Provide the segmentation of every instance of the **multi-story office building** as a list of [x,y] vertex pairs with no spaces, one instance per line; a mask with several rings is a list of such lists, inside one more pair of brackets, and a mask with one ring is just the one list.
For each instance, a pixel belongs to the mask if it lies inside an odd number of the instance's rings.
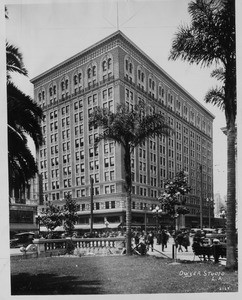
[[[213,115],[207,110],[176,82],[160,67],[119,30],[94,45],[32,79],[34,86],[35,101],[43,107],[45,117],[41,124],[45,141],[38,154],[41,189],[44,197],[40,197],[40,207],[48,200],[54,201],[58,205],[62,205],[65,194],[70,192],[76,200],[79,207],[79,219],[77,228],[88,228],[90,220],[90,176],[94,182],[94,228],[101,227],[108,221],[110,228],[125,222],[125,210],[124,167],[121,147],[113,142],[101,142],[97,148],[94,147],[94,139],[100,132],[100,128],[90,128],[87,120],[95,107],[100,106],[114,111],[119,103],[125,103],[131,107],[136,103],[145,102],[151,110],[158,112],[164,115],[175,133],[169,137],[151,138],[135,151],[132,157],[133,187],[132,208],[132,225],[144,225],[146,216],[147,225],[154,224],[154,219],[150,210],[145,208],[153,208],[159,203],[157,198],[163,190],[165,179],[173,177],[179,170],[185,170],[188,174],[192,192],[187,198],[187,205],[190,210],[190,214],[186,216],[186,225],[194,226],[199,224],[199,208],[201,195],[205,205],[207,197],[213,197]],[[204,216],[209,214],[207,212],[204,204]],[[200,171],[202,164],[202,182]],[[168,221],[164,216],[164,222]]]

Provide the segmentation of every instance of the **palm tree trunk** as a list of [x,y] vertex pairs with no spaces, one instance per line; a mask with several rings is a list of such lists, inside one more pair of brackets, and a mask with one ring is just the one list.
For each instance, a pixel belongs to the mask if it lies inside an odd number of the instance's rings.
[[227,237],[226,235],[227,241],[227,255],[226,268],[231,270],[235,269],[237,264],[236,261],[235,250],[236,252],[236,228],[235,224],[236,212],[236,178],[235,155],[236,133],[235,122],[230,122],[230,124],[227,128],[227,226],[226,231]]
[[127,194],[126,199],[126,255],[131,255],[131,209],[132,189],[132,183],[131,164],[131,159],[130,146],[128,143],[125,148],[124,158],[125,170],[125,178],[126,186],[125,186]]
[[131,193],[127,192],[126,205],[126,247],[127,251],[126,253],[127,255],[131,255],[131,222]]

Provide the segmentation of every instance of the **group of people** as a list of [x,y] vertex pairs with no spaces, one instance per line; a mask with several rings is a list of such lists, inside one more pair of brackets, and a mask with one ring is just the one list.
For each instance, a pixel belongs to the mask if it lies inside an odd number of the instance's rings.
[[142,252],[151,250],[153,253],[154,249],[154,240],[156,236],[158,246],[159,245],[162,245],[162,250],[163,252],[166,247],[167,249],[167,245],[170,235],[166,230],[161,230],[155,235],[156,234],[152,231],[150,231],[146,233],[145,231],[139,232],[140,231],[135,231],[133,234],[134,241],[135,247],[134,249],[137,249],[142,251]]
[[151,231],[147,233],[145,231],[139,232],[140,231],[135,231],[133,232],[134,244],[134,250],[140,252],[140,254],[146,254],[150,247],[152,252],[154,249],[154,238],[155,236],[153,231]]
[[157,243],[158,245],[162,245],[162,250],[164,253],[164,248],[167,248],[167,245],[170,235],[168,231],[164,229],[160,230],[159,230],[157,234]]
[[217,263],[219,262],[219,257],[221,256],[222,257],[226,256],[226,248],[222,247],[222,245],[219,240],[215,238],[212,240],[207,238],[205,233],[201,231],[197,231],[195,235],[194,235],[192,247],[193,251],[196,255],[202,255],[204,261],[209,260],[211,255],[214,257],[214,262]]
[[184,247],[186,252],[188,252],[188,248],[190,245],[190,241],[189,232],[185,231],[186,232],[178,231],[174,238],[175,243],[176,247],[177,249],[178,247],[178,252],[183,252],[182,246]]

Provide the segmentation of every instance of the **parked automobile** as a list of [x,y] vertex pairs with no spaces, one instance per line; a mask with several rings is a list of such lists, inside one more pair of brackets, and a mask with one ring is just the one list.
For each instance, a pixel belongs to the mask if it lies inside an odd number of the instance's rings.
[[191,228],[190,231],[190,236],[193,237],[196,233],[196,232],[200,230],[200,228]]
[[213,228],[203,228],[203,230],[202,230],[206,235],[209,234],[216,234],[217,232],[217,230]]
[[26,247],[30,244],[31,244],[34,238],[35,234],[34,232],[24,232],[16,234],[15,235],[13,239],[10,239],[10,248]]

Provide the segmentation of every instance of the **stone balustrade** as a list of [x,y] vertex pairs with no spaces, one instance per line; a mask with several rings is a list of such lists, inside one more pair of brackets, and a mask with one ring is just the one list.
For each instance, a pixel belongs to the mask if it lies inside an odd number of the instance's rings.
[[33,243],[37,249],[38,256],[55,255],[59,255],[64,254],[67,247],[67,242],[68,244],[71,240],[75,247],[75,251],[79,253],[76,255],[106,255],[115,254],[117,255],[122,253],[125,247],[125,237],[110,237],[106,238],[74,238],[52,239],[34,239]]

